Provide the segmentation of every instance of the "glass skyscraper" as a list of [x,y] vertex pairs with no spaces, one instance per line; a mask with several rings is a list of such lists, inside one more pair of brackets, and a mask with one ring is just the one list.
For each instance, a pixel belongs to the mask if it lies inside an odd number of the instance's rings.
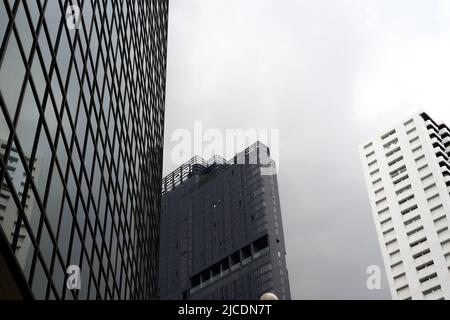
[[[0,297],[48,299],[154,299],[158,297],[157,281],[159,225],[159,206],[161,186],[167,37],[168,1],[158,0],[136,1],[58,0],[4,0],[0,4],[0,258]],[[67,288],[68,266],[77,266],[80,272],[76,291]]]

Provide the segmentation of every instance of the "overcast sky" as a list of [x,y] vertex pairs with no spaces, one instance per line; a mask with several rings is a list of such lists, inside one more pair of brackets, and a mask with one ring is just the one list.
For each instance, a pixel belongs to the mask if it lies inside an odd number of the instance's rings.
[[391,298],[384,278],[381,291],[369,291],[366,287],[366,268],[370,265],[383,265],[358,155],[358,145],[423,108],[438,121],[450,122],[450,1],[446,0],[363,0],[306,1],[298,0],[170,0],[170,7],[164,174],[178,166],[169,156],[176,143],[170,140],[174,130],[182,128],[193,131],[194,121],[202,121],[204,129],[280,129],[279,184],[292,294],[295,299],[370,299]]

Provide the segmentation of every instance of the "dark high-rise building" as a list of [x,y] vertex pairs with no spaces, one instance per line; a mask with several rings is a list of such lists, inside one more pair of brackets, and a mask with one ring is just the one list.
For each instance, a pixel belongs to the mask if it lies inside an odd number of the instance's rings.
[[274,161],[270,159],[269,149],[260,143],[256,143],[229,161],[216,156],[207,162],[197,156],[164,178],[161,215],[160,278],[160,298],[165,299],[258,299],[265,293],[272,293],[281,299],[290,299],[290,290],[285,257],[285,248],[275,167]]
[[168,5],[168,0],[124,1],[11,0],[0,2],[0,256],[0,298],[73,299],[153,299],[158,297],[159,205],[161,195]]

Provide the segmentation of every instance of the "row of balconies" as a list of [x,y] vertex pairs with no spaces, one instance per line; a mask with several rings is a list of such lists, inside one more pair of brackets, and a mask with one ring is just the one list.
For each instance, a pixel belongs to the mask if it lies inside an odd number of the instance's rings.
[[431,120],[427,120],[426,119],[425,124],[429,132],[433,132],[437,134],[439,134],[440,129],[439,128],[435,122]]
[[416,263],[415,266],[416,264],[417,275],[419,279],[421,279],[427,276],[428,276],[434,272],[435,272],[435,266],[430,255],[429,260],[425,260],[425,262],[421,264]]
[[442,138],[442,143],[444,146],[445,147],[448,149],[450,146],[450,136],[444,136],[446,137]]
[[424,250],[414,254],[413,256],[415,265],[417,266],[421,266],[432,260],[431,257],[431,252],[429,248],[424,249]]
[[422,238],[421,240],[423,241],[419,242],[413,246],[411,247],[410,245],[411,250],[411,254],[414,255],[415,255],[427,249],[428,249],[428,243],[426,238]]
[[[428,125],[431,142],[438,158],[443,158],[444,162],[445,163],[449,164],[450,150],[450,132],[448,132],[448,128],[444,128],[439,131],[436,130],[434,124]],[[439,162],[443,161],[441,159]],[[450,164],[449,167],[450,170]]]
[[[419,280],[422,293],[427,298],[433,297],[434,288],[439,285],[439,280],[435,271],[434,264],[431,258],[431,253],[429,249],[426,249],[414,259],[414,264],[416,267],[417,276]],[[408,283],[403,263],[401,259],[400,250],[396,250],[391,255],[391,265],[390,265],[395,286],[399,299],[406,299],[409,293]]]
[[[437,275],[438,274],[432,273],[428,274],[422,278],[420,278],[425,280],[421,284],[421,288],[422,292],[424,295],[425,299],[427,299],[434,300],[440,298],[436,295],[441,295],[441,290],[437,290],[435,291],[431,289],[437,287],[440,285],[440,280]],[[432,277],[434,278],[429,278]]]
[[429,120],[425,121],[425,123],[429,133],[433,133],[438,135],[442,137],[442,138],[446,137],[450,137],[450,131],[448,127],[444,124],[436,125],[433,121]]
[[[415,213],[410,213],[412,214],[416,214],[417,217],[419,217],[419,219],[414,220],[414,218],[411,223],[407,224],[405,224],[405,232],[408,233],[413,232],[411,231],[415,230],[421,226],[422,226],[422,220],[420,219],[420,213],[419,215],[416,211]],[[407,219],[406,221],[408,221]]]

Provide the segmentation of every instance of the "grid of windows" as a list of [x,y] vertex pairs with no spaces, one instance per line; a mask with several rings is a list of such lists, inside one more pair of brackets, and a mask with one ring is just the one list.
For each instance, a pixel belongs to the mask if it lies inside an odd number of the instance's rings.
[[[264,175],[263,166],[270,157],[270,149],[258,142],[228,161],[216,159],[207,162],[195,157],[167,176],[163,181],[165,193],[162,198],[161,222],[160,275],[160,294],[162,299],[259,299],[263,293],[272,292],[282,299],[290,299],[290,289],[285,257],[284,238],[276,175]],[[267,270],[252,276],[253,270],[268,265]],[[270,160],[271,167],[276,165]]]
[[[383,253],[391,283],[391,290],[396,298],[401,299],[417,298],[438,299],[444,296],[448,299],[449,289],[447,285],[449,278],[447,268],[450,268],[447,257],[449,249],[450,237],[448,222],[448,198],[450,191],[450,129],[444,124],[437,124],[425,113],[421,113],[360,148],[370,197],[379,229],[379,237],[383,247]],[[445,265],[446,270],[442,271],[441,265]],[[446,284],[441,287],[439,283]]]
[[[0,154],[0,183],[2,196],[0,202],[1,229],[15,254],[34,297],[40,299],[157,299],[157,285],[159,206],[161,183],[167,36],[168,0],[141,1],[73,0],[6,0],[0,3],[0,139],[2,146]],[[66,286],[66,269],[71,264],[81,268],[81,290],[68,290]],[[81,14],[75,29],[68,22],[66,13],[76,13],[75,6],[79,8]],[[13,221],[7,233],[4,224],[6,220]],[[23,172],[20,177],[12,172]]]

